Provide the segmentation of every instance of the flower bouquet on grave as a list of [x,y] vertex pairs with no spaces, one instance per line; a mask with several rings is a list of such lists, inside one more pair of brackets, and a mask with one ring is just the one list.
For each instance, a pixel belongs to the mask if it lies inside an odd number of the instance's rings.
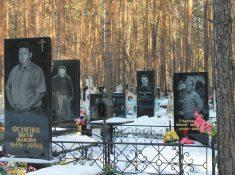
[[17,163],[13,161],[9,161],[9,162],[4,164],[3,162],[1,166],[2,167],[4,167],[4,171],[2,172],[6,172],[7,175],[25,175],[26,173],[26,168],[27,164],[25,163]]
[[208,135],[212,137],[216,137],[217,133],[216,125],[214,125],[206,121],[203,117],[203,116],[196,112],[195,112],[194,116],[195,118],[194,125],[197,129],[198,127],[199,132],[203,133],[207,133]]
[[6,163],[1,161],[0,162],[0,175],[7,175],[7,173],[5,167],[6,169]]
[[81,118],[80,119],[79,117],[75,119],[75,121],[77,129],[78,132],[82,132],[82,126],[86,125],[86,123],[85,119]]
[[35,167],[29,164],[27,166],[26,173],[32,172],[37,170]]
[[215,142],[216,144],[217,132],[216,124],[214,124],[210,123],[203,118],[203,116],[196,112],[195,111],[194,118],[195,116],[194,126],[198,129],[200,133],[205,133],[209,135],[212,139],[212,143],[214,144]]
[[174,130],[170,131],[169,131],[164,134],[164,143],[174,143],[178,142],[179,138],[179,136],[177,134]]
[[185,128],[183,131],[183,134],[184,136],[180,141],[181,144],[194,144],[194,141],[190,139],[188,135],[189,131],[189,128]]

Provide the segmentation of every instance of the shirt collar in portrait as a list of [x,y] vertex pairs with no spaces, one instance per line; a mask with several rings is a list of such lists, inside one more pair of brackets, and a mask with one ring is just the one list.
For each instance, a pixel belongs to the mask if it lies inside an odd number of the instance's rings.
[[28,71],[32,68],[32,64],[34,64],[29,60],[27,64],[24,66],[20,64],[19,69],[20,70],[24,71]]

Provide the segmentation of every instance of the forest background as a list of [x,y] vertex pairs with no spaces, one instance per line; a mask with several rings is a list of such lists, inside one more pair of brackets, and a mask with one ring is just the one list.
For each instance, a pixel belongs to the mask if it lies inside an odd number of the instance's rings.
[[[85,78],[92,77],[96,86],[105,86],[109,91],[119,84],[126,84],[130,87],[136,87],[136,70],[155,70],[155,84],[160,87],[162,92],[167,92],[168,84],[172,79],[174,72],[201,72],[205,71],[209,73],[209,93],[212,94],[215,85],[214,58],[213,4],[213,0],[111,0],[29,0],[0,0],[0,72],[1,83],[3,86],[3,49],[3,42],[5,38],[14,38],[39,37],[48,36],[52,38],[52,59],[79,59],[81,63],[81,79],[84,87]],[[1,85],[0,91],[3,90]]]

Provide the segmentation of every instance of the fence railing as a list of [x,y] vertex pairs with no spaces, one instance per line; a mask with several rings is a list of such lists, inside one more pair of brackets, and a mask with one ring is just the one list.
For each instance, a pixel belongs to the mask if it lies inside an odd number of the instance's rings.
[[151,126],[145,125],[124,125],[118,126],[114,128],[114,139],[115,141],[126,142],[132,141],[139,142],[157,142],[163,139],[164,134],[168,131],[174,128],[172,127],[170,122],[169,125],[164,126],[160,126],[152,125]]
[[53,141],[53,155],[59,159],[62,162],[66,164],[71,163],[85,165],[96,166],[103,170],[109,170],[109,172],[128,173],[138,173],[161,174],[203,174],[208,175],[214,173],[215,165],[212,160],[215,159],[212,157],[215,152],[213,148],[205,146],[194,146],[179,144],[150,143],[113,142],[67,142]]
[[[133,174],[137,173],[160,174],[184,174],[188,175],[192,174],[215,175],[215,168],[216,152],[213,145],[209,146],[201,146],[177,144],[168,144],[162,143],[162,138],[165,132],[173,128],[171,125],[165,126],[123,125],[114,128],[113,136],[114,136],[112,140],[103,137],[99,139],[100,141],[87,142],[67,141],[52,141],[52,147],[53,157],[58,158],[61,164],[75,164],[95,166],[109,173],[118,173]],[[69,132],[68,134],[73,134]]]

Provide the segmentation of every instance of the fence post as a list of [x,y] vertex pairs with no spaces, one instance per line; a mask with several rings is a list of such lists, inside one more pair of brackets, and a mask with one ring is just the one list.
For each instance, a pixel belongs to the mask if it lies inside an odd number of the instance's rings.
[[211,141],[212,155],[212,175],[215,175],[215,167],[216,163],[215,152],[214,139],[213,137]]
[[108,158],[107,151],[107,140],[106,125],[106,121],[104,118],[103,125],[103,145],[104,143],[103,150],[104,164],[103,166],[104,168],[105,169],[108,163],[108,161],[107,156]]
[[171,132],[171,120],[169,120],[169,129]]
[[179,174],[182,175],[184,174],[183,165],[183,161],[184,157],[183,156],[183,151],[182,153],[183,149],[183,147],[180,143],[179,146]]

